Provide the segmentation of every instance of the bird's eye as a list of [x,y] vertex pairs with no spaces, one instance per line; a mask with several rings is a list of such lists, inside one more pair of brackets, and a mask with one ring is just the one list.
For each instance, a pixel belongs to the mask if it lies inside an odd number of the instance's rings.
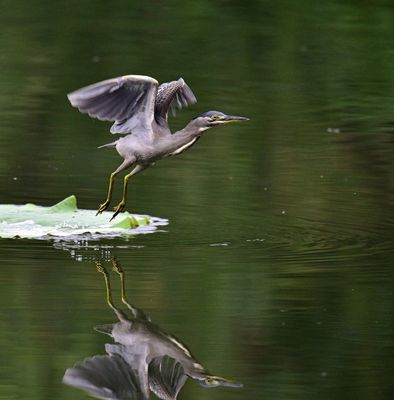
[[216,381],[214,379],[210,378],[206,378],[205,381],[206,384],[209,385],[215,384]]
[[213,115],[212,117],[211,115],[211,119],[216,120],[217,120],[221,117],[217,115]]

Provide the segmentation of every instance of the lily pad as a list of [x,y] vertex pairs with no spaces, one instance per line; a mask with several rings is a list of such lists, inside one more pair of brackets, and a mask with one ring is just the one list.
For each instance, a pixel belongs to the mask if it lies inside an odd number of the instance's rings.
[[0,205],[0,238],[34,238],[39,239],[58,238],[65,239],[110,237],[153,232],[158,226],[168,224],[167,220],[155,217],[125,213],[120,214],[110,222],[113,212],[104,212],[96,217],[96,210],[77,209],[77,198],[73,195],[50,207],[39,206],[31,203],[23,205]]

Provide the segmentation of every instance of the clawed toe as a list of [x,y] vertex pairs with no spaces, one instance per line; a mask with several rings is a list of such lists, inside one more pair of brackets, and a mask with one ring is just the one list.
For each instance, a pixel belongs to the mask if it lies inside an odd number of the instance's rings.
[[99,206],[99,207],[97,211],[96,216],[100,214],[105,211],[108,207],[110,203],[111,202],[107,201],[105,202]]
[[123,201],[121,201],[115,208],[114,206],[114,211],[115,211],[111,219],[109,220],[111,221],[121,212],[124,210],[126,203]]

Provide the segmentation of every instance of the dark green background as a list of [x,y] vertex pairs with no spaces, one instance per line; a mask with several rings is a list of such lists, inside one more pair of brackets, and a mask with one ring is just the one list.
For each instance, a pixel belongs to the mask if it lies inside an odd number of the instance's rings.
[[70,243],[18,240],[0,240],[1,271],[0,278],[0,399],[85,399],[88,395],[60,384],[65,369],[83,358],[103,352],[106,339],[91,329],[94,325],[113,322],[113,316],[105,304],[103,278],[95,271],[94,258],[116,256],[127,274],[130,300],[149,314],[155,322],[184,341],[208,370],[244,382],[244,389],[204,389],[190,382],[180,394],[180,399],[391,399],[393,389],[394,329],[393,310],[394,68],[394,9],[389,1],[144,1],[6,1],[0,3],[0,203],[31,203],[50,205],[74,193],[81,208],[96,208],[105,198],[108,175],[121,161],[115,151],[95,147],[112,140],[108,124],[90,119],[70,107],[65,94],[84,85],[123,74],[146,74],[165,82],[182,76],[197,95],[198,103],[170,120],[174,130],[183,127],[191,117],[210,109],[251,117],[248,123],[211,129],[190,152],[158,163],[134,178],[129,188],[129,211],[170,218],[165,231],[128,240]]

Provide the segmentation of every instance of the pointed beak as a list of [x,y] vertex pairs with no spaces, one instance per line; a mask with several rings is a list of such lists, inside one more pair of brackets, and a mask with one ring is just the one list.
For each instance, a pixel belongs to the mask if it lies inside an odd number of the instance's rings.
[[241,383],[226,379],[222,378],[220,378],[219,383],[220,381],[220,386],[236,388],[242,388],[243,386],[243,384]]
[[223,123],[239,122],[244,121],[248,121],[249,119],[249,118],[241,116],[235,116],[227,115],[222,119]]
[[214,376],[213,379],[217,381],[217,385],[220,386],[236,388],[242,388],[243,386],[243,384],[229,379],[218,376]]
[[226,380],[221,382],[220,381],[220,386],[229,387],[239,388],[243,388],[244,387],[243,383],[231,381]]

